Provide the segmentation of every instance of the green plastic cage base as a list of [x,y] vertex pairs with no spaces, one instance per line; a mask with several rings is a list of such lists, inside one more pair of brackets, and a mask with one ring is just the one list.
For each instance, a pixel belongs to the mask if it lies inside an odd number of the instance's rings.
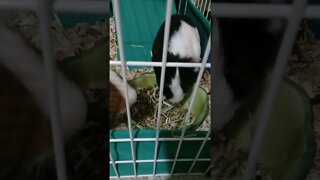
[[[166,5],[166,0],[122,0],[119,1],[120,11],[121,24],[125,56],[126,61],[142,61],[151,62],[151,52],[153,41],[159,28],[165,19]],[[191,1],[192,0],[187,0],[188,4],[186,12],[186,15],[190,17],[197,27],[198,28],[201,41],[201,57],[203,57],[210,32],[210,24],[208,20],[204,17],[198,9]],[[176,6],[173,1],[171,13],[176,15]],[[130,66],[128,67],[131,71],[132,69],[147,68],[140,66]],[[118,52],[117,54],[117,58],[120,59]],[[181,3],[184,4],[185,0],[182,0]],[[119,48],[117,51],[119,52]]]
[[[195,140],[183,141],[178,159],[192,159],[189,161],[178,161],[175,166],[173,173],[187,173],[196,156],[205,136],[208,132],[204,131],[186,131],[184,139],[193,138],[199,138],[199,140]],[[136,160],[151,160],[151,162],[145,162],[137,163],[137,174],[142,175],[153,174],[153,165],[154,155],[155,141],[136,141],[134,144],[134,149]],[[171,140],[159,141],[157,160],[170,159],[174,159],[179,142],[179,138],[181,134],[181,131],[161,131],[158,138],[176,138]],[[109,148],[114,161],[132,160],[130,142],[110,142]],[[134,175],[133,168],[133,163],[118,163],[116,167],[120,176],[127,176]],[[133,130],[132,133],[133,138],[152,138],[156,137],[156,130]],[[169,162],[157,162],[156,174],[169,174],[173,165],[173,161]],[[197,161],[195,164],[191,173],[205,173],[210,164],[210,160],[206,161]],[[113,130],[109,132],[110,140],[115,139],[129,138],[129,130],[119,130],[115,131]],[[199,159],[210,159],[211,140],[208,140],[200,154]],[[110,176],[116,176],[112,165],[110,163]]]

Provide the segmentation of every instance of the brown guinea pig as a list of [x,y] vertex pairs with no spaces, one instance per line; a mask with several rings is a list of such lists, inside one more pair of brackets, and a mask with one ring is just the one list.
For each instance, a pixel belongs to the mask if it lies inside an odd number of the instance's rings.
[[[20,34],[13,29],[6,23],[0,20],[0,81],[1,85],[0,92],[0,179],[27,179],[21,172],[31,171],[34,165],[47,159],[52,153],[52,139],[50,123],[50,99],[48,95],[48,80],[46,77],[46,70],[43,64],[41,56],[34,51],[23,38]],[[58,90],[58,98],[61,124],[62,128],[62,136],[66,142],[72,138],[86,123],[87,109],[87,103],[85,98],[79,87],[64,76],[60,70],[57,70],[56,75]]]
[[[110,128],[113,128],[118,125],[122,121],[121,116],[125,114],[126,110],[125,91],[124,85],[123,83],[123,79],[121,78],[114,72],[110,69],[110,73],[109,94],[109,124]],[[137,98],[137,94],[135,89],[131,86],[130,86],[128,82],[128,95],[129,105],[131,106],[136,102]]]

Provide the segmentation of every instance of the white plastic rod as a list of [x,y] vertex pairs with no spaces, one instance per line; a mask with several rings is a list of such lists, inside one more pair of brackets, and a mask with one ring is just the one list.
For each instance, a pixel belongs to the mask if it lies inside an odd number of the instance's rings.
[[[160,67],[162,66],[162,62],[153,62],[135,61],[126,61],[127,66],[147,66],[156,67]],[[202,65],[202,63],[189,63],[171,62],[167,62],[166,67],[190,67],[188,68],[201,67]],[[110,65],[121,65],[121,62],[119,61],[110,61]],[[211,67],[211,63],[207,63],[205,66],[206,68],[210,68]]]
[[176,163],[176,161],[178,158],[180,151],[180,150],[185,133],[188,123],[189,123],[191,111],[193,106],[196,94],[197,91],[200,84],[201,79],[205,68],[205,64],[207,63],[211,50],[211,36],[209,36],[208,42],[206,48],[204,56],[202,63],[202,67],[200,69],[199,73],[197,77],[196,84],[195,82],[194,88],[192,92],[190,103],[186,116],[183,123],[184,123],[184,126],[180,138],[178,146],[175,157],[175,160],[172,167],[171,172],[172,173],[173,173]]
[[[156,141],[156,138],[134,138],[133,141],[136,142],[147,142]],[[187,137],[189,138],[184,137],[183,141],[202,141],[206,139],[202,137],[197,137],[191,138],[193,137]],[[119,142],[129,142],[130,140],[130,138],[121,138],[119,139],[110,139],[110,143]],[[179,138],[159,138],[159,141],[178,141],[181,139]],[[211,138],[207,139],[210,140],[211,140]]]
[[289,57],[291,53],[292,49],[299,26],[304,13],[307,2],[307,0],[295,0],[293,8],[291,10],[288,22],[281,44],[278,55],[276,61],[273,73],[271,75],[272,81],[267,88],[265,95],[262,102],[262,111],[259,115],[259,119],[250,151],[244,175],[244,180],[250,180],[255,172],[256,163],[258,156],[260,152],[262,142],[268,126],[268,122],[275,98],[277,94],[280,84],[282,80]]
[[46,75],[48,83],[48,95],[50,106],[49,104],[50,110],[50,119],[53,138],[53,145],[55,157],[55,162],[58,180],[67,180],[66,165],[65,157],[63,136],[61,122],[60,104],[59,100],[57,84],[56,71],[56,64],[54,56],[53,51],[52,41],[50,31],[51,33],[51,17],[52,7],[55,0],[38,0],[37,3],[38,11],[37,11],[39,19],[40,27],[39,25],[41,39],[43,56],[44,60],[44,64],[46,71]]
[[121,176],[119,176],[115,163],[116,165],[115,161],[114,161],[112,156],[110,152],[109,154],[110,160],[110,162],[112,165],[115,173],[118,178]]
[[172,0],[167,0],[166,11],[165,25],[164,34],[164,39],[163,46],[162,59],[161,74],[160,83],[159,98],[159,102],[157,114],[156,133],[156,139],[155,144],[154,157],[153,174],[155,177],[156,172],[157,158],[158,149],[159,141],[159,131],[161,120],[160,116],[161,117],[163,98],[163,93],[165,76],[167,59],[167,53],[169,37],[169,33],[171,20],[171,16]]
[[[53,9],[58,12],[84,13],[93,14],[108,14],[109,12],[109,1],[103,0],[89,0],[91,1],[85,0],[56,0],[53,6]],[[37,0],[0,0],[0,9],[3,10],[11,10],[30,11],[37,11]]]
[[131,153],[133,161],[133,165],[134,175],[137,176],[136,165],[135,151],[132,134],[131,119],[130,107],[129,103],[128,92],[128,86],[126,74],[125,69],[126,71],[126,65],[124,49],[122,35],[122,31],[120,17],[120,9],[118,0],[113,0],[113,9],[115,17],[116,24],[117,34],[119,49],[121,64],[122,75],[125,92],[126,108],[128,124],[129,133],[130,141]]
[[[121,160],[117,161],[114,161],[115,164],[125,164],[132,163],[132,160]],[[136,163],[151,163],[155,161],[153,159],[149,159],[147,160],[136,160]],[[157,162],[172,162],[176,160],[173,159],[157,159]],[[206,162],[211,161],[211,158],[200,158],[196,161],[201,162]],[[179,159],[176,161],[183,162],[192,162],[195,160],[193,159]],[[110,161],[109,164],[111,164],[114,162]]]
[[191,166],[188,171],[188,174],[191,174],[191,172],[196,162],[198,162],[199,158],[200,155],[205,145],[208,140],[210,135],[211,135],[211,129],[209,129],[205,137],[205,138],[202,143],[200,147],[194,160],[193,161],[192,165]]
[[[276,4],[270,5],[272,4],[259,4],[237,3],[214,3],[214,5],[212,5],[213,10],[212,13],[213,16],[213,12],[215,17],[223,17],[242,18],[246,17],[255,18],[277,18],[281,17],[286,18],[290,18],[290,13],[293,6],[293,5]],[[320,5],[308,5],[303,15],[304,18],[309,18],[307,19],[314,18],[320,18]]]

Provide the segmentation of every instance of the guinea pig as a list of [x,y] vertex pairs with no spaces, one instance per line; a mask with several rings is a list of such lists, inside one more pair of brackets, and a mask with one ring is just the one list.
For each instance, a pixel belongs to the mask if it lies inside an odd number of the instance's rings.
[[[126,111],[125,90],[123,82],[123,79],[118,76],[115,72],[110,69],[109,72],[110,77],[109,88],[109,128],[113,128],[121,122],[121,115],[124,115]],[[129,105],[132,106],[137,100],[137,93],[135,89],[128,83],[128,95]]]
[[[199,33],[196,27],[189,17],[184,15],[176,14],[171,16],[170,34],[169,36],[167,56],[167,62],[186,62],[199,63],[201,60],[200,56],[201,52],[200,40]],[[196,80],[199,68],[173,67],[167,67],[166,70],[164,84],[164,88],[163,92],[164,96],[169,102],[174,104],[180,102],[185,96],[188,91],[192,89]],[[152,62],[162,62],[162,57],[165,22],[163,22],[158,31],[154,40],[152,50]],[[160,87],[161,67],[154,67],[154,69],[158,86]]]
[[[268,82],[268,78],[273,68],[284,31],[286,23],[283,19],[260,19],[256,18],[252,19],[244,18],[218,18],[216,22],[213,26],[218,29],[213,33],[218,33],[219,43],[219,48],[217,62],[213,66],[213,87],[214,91],[213,106],[213,130],[218,131],[222,130],[234,116],[237,110],[248,102],[253,97],[257,96]],[[266,3],[279,2],[286,2],[286,0],[247,0],[244,2],[261,2]],[[226,2],[234,2],[239,3],[244,1],[236,0],[216,0],[215,2],[225,3]]]
[[[0,81],[2,85],[0,96],[0,160],[0,179],[27,179],[26,177],[22,177],[19,170],[23,171],[27,169],[28,173],[34,165],[46,159],[53,153],[53,149],[50,119],[50,99],[48,95],[48,80],[46,77],[46,71],[41,56],[33,50],[19,33],[14,30],[8,23],[0,20],[0,72],[1,76]],[[65,142],[71,139],[86,123],[87,109],[87,103],[84,95],[78,86],[68,79],[65,76],[59,69],[56,72],[59,108],[62,131],[62,136]]]

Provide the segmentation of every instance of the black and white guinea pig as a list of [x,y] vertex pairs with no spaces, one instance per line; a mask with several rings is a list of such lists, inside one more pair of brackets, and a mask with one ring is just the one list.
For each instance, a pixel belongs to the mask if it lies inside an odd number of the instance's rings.
[[[114,128],[116,126],[120,123],[120,115],[125,114],[126,110],[125,91],[124,85],[123,83],[123,79],[116,74],[115,72],[110,69],[109,72],[110,79],[109,86],[109,124],[110,128]],[[129,84],[128,85],[128,91],[129,105],[132,106],[137,100],[137,93],[135,89]]]
[[[181,15],[176,14],[171,16],[171,21],[167,55],[167,62],[188,62],[199,63],[201,60],[200,56],[201,52],[200,40],[199,33],[196,27],[193,23],[187,16]],[[198,72],[199,68],[170,67],[167,67],[166,70],[164,84],[164,89],[163,93],[166,99],[170,102],[175,104],[180,102],[184,97],[188,91],[192,89],[197,77]],[[158,31],[153,44],[152,51],[152,62],[162,62],[162,52],[163,48],[164,34],[165,22],[163,22]],[[158,86],[160,87],[161,67],[154,67],[156,77]]]
[[[261,91],[261,89],[267,82],[270,72],[272,72],[286,23],[283,19],[260,19],[256,18],[252,19],[242,18],[217,18],[219,35],[220,48],[218,61],[213,63],[213,87],[214,91],[213,106],[213,131],[221,131],[233,117],[238,109]],[[270,2],[274,3],[287,2],[286,0],[247,0],[244,2],[259,2],[266,3]],[[245,1],[235,0],[217,0],[214,2],[234,2],[239,3]]]

